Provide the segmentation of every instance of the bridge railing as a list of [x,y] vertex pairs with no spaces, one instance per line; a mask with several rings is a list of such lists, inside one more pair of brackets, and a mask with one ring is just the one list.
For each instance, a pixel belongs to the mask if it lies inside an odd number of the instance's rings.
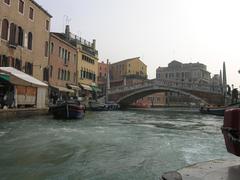
[[153,86],[162,86],[162,87],[178,89],[185,90],[193,90],[198,91],[209,92],[214,93],[221,94],[221,87],[219,86],[215,86],[203,84],[193,83],[180,81],[176,81],[161,79],[163,80],[152,79],[154,80],[148,80],[138,83],[132,85],[116,87],[114,88],[112,88],[108,91],[111,95],[111,93],[115,93],[127,91],[138,89],[142,89]]

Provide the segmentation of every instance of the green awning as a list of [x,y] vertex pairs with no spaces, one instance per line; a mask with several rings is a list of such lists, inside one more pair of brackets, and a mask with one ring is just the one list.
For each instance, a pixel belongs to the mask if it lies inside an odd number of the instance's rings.
[[100,88],[99,90],[99,88],[95,86],[91,86],[92,90],[95,92],[102,92]]
[[6,81],[10,81],[10,76],[8,74],[0,73],[0,80]]

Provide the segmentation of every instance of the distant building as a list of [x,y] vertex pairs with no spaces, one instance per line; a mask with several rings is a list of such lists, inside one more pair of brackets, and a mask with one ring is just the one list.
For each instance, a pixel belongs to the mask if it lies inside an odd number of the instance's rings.
[[138,107],[142,108],[141,107],[145,108],[143,107],[162,107],[166,105],[166,98],[165,93],[154,93],[154,94],[147,96],[137,100],[137,101],[132,104],[132,106]]
[[60,35],[57,33],[51,33],[50,36],[50,48],[49,69],[49,84],[52,91],[58,91],[62,95],[69,93],[73,93],[77,94],[76,90],[77,91],[81,89],[77,86],[77,49]]
[[[209,73],[207,70],[207,66],[203,64],[198,62],[196,63],[182,63],[175,60],[168,64],[168,67],[161,67],[157,68],[156,73],[156,78],[159,79],[164,79],[182,82],[186,82],[191,83],[210,85],[211,81],[210,71]],[[187,106],[191,104],[192,103],[196,104],[198,102],[188,96],[173,92],[167,92],[166,95],[166,104],[170,106]]]
[[185,64],[174,60],[170,64],[169,62],[168,67],[159,67],[156,71],[156,75],[157,79],[164,79],[180,81],[185,82],[196,83],[209,84],[211,79],[210,74],[211,73],[207,71],[207,69],[206,65],[199,63],[187,63]]
[[28,74],[33,76],[38,79],[43,81],[47,81],[47,77],[46,75],[48,71],[49,42],[50,22],[52,16],[35,1],[33,0],[2,0],[0,3],[0,66],[11,66]]
[[103,62],[99,62],[98,65],[98,81],[97,83],[102,92],[102,94],[106,94],[107,79],[108,67],[107,63],[105,63],[102,61]]
[[110,65],[110,75],[111,83],[116,81],[116,85],[122,85],[127,84],[127,85],[131,84],[135,84],[142,81],[147,79],[147,67],[140,59],[140,57],[136,57],[136,58],[127,59],[122,61],[117,62]]

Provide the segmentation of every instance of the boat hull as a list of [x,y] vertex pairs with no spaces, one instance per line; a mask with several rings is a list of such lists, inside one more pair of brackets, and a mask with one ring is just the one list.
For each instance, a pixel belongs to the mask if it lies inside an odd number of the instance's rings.
[[224,116],[225,109],[220,108],[218,109],[209,108],[205,109],[200,109],[200,111],[201,113],[215,115],[220,116]]
[[200,112],[206,114],[210,114],[220,116],[224,116],[225,111],[229,109],[235,108],[239,108],[240,107],[240,103],[234,103],[236,104],[231,104],[227,106],[223,107],[216,108],[206,107],[202,107],[200,108]]
[[55,106],[50,108],[50,112],[53,114],[54,118],[61,119],[80,119],[84,117],[85,111],[84,107],[83,107],[79,105],[64,103],[65,104],[57,105]]
[[233,154],[237,156],[240,156],[240,108],[235,108],[237,109],[230,109],[225,111],[224,122],[222,128],[222,132],[224,136],[225,142],[226,147],[228,152]]

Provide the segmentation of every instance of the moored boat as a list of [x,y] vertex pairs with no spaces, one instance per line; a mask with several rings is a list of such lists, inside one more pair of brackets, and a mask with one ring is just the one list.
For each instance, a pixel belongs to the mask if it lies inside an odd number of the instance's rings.
[[53,114],[54,118],[69,119],[79,119],[83,118],[85,113],[85,109],[86,109],[84,105],[83,105],[78,101],[63,101],[59,102],[55,105],[50,107],[49,109],[49,113],[50,112]]
[[231,104],[227,106],[221,107],[202,107],[200,108],[200,112],[206,114],[210,114],[220,116],[224,116],[225,109],[226,110],[234,108],[238,108],[240,107],[240,103],[233,103],[235,104]]
[[120,105],[115,103],[102,103],[98,101],[89,101],[89,109],[93,111],[113,111],[118,110],[120,109]]

